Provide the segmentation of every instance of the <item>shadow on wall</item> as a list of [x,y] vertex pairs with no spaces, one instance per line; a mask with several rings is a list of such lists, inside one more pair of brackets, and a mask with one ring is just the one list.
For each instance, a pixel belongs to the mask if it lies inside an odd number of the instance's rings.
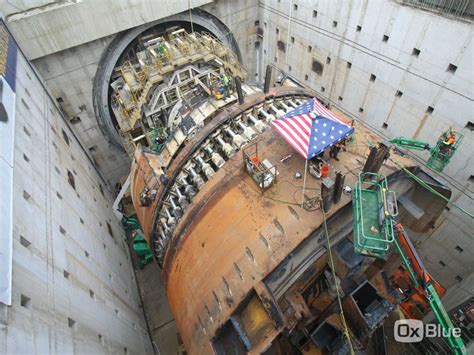
[[[411,185],[407,191],[397,197],[399,209],[399,215],[398,220],[407,228],[416,233],[429,233],[447,205],[447,201],[429,191],[402,172],[391,177],[388,182],[393,183],[400,182],[405,184],[408,183]],[[434,190],[448,199],[451,197],[452,191],[446,185],[427,174],[421,168],[417,167],[408,169],[418,178]]]

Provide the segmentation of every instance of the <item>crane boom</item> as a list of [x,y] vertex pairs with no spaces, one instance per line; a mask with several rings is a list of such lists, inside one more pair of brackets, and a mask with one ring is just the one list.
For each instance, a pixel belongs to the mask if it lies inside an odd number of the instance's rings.
[[401,147],[418,150],[429,150],[431,149],[428,143],[422,141],[405,138],[401,137],[396,137],[398,138],[391,139],[389,142]]
[[451,348],[455,354],[467,354],[467,351],[461,338],[454,336],[453,331],[454,326],[442,303],[434,285],[437,283],[426,270],[416,250],[401,224],[397,224],[396,228],[398,232],[397,236],[394,240],[395,247],[415,286],[423,289],[426,298],[437,320],[447,335],[447,340]]
[[427,166],[438,172],[442,172],[454,155],[464,136],[461,132],[455,131],[451,127],[439,137],[435,146],[431,148],[428,143],[418,140],[401,137],[394,138],[388,141],[398,147],[422,151],[425,150],[429,150],[430,156],[427,162]]

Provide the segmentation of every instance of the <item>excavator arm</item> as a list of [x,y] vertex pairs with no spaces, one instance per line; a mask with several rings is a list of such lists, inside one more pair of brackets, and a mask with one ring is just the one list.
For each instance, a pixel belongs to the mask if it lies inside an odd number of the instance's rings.
[[448,334],[447,340],[451,348],[455,354],[468,354],[461,337],[454,337],[453,330],[454,326],[441,301],[435,286],[439,285],[426,270],[416,250],[401,224],[397,224],[396,228],[398,232],[397,236],[394,240],[395,247],[402,260],[402,262],[407,270],[415,287],[422,287],[426,299],[436,318],[443,329],[445,334]]

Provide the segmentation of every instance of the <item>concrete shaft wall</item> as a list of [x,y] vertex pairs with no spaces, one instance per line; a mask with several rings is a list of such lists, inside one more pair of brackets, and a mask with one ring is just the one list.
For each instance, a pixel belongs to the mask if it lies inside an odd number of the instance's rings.
[[129,158],[123,151],[118,149],[108,142],[99,127],[94,111],[92,97],[92,86],[97,67],[102,54],[114,36],[109,36],[98,40],[35,60],[34,64],[39,71],[53,97],[60,102],[59,104],[65,115],[69,119],[76,117],[80,119],[71,121],[73,128],[93,158],[97,167],[104,175],[112,187],[129,170],[130,166]]
[[[259,5],[259,25],[263,30],[263,39],[257,51],[264,64],[273,64],[310,86],[340,109],[388,137],[402,136],[422,140],[434,145],[440,133],[452,126],[465,135],[463,143],[443,175],[453,190],[453,201],[472,212],[474,208],[473,198],[474,186],[474,132],[465,126],[473,120],[473,24],[446,18],[437,14],[397,4],[389,0],[359,1],[276,1],[260,0]],[[474,244],[472,231],[474,227],[473,220],[452,207],[434,226],[432,233],[416,240],[426,266],[446,287],[453,287],[449,294],[465,297],[474,291],[474,285],[468,281],[474,271]],[[321,63],[322,70],[313,70],[313,61]],[[278,48],[278,41],[284,42],[285,52]],[[426,159],[429,153],[425,152],[418,155]]]
[[150,353],[152,349],[142,311],[131,260],[123,229],[111,209],[113,199],[102,180],[31,67],[20,54],[17,65],[13,205],[13,275],[12,304],[10,308],[0,303],[0,354],[15,353]]
[[[188,1],[162,0],[158,1],[148,0],[131,2],[127,1],[103,0],[99,1],[91,0],[84,0],[79,2],[73,1],[53,1],[43,5],[32,2],[28,9],[15,13],[8,14],[7,21],[21,47],[25,48],[26,57],[30,60],[96,40],[140,25],[184,11],[191,7],[198,7],[213,1],[211,0],[198,0]],[[5,6],[9,12],[9,6]]]

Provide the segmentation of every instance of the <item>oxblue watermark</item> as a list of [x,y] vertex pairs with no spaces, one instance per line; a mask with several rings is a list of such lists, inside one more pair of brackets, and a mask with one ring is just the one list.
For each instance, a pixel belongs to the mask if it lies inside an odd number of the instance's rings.
[[425,324],[422,321],[414,319],[403,319],[395,321],[394,332],[394,337],[397,342],[408,343],[421,342],[424,338],[447,337],[461,337],[461,329],[456,327],[446,330],[441,327],[441,325],[429,323]]

